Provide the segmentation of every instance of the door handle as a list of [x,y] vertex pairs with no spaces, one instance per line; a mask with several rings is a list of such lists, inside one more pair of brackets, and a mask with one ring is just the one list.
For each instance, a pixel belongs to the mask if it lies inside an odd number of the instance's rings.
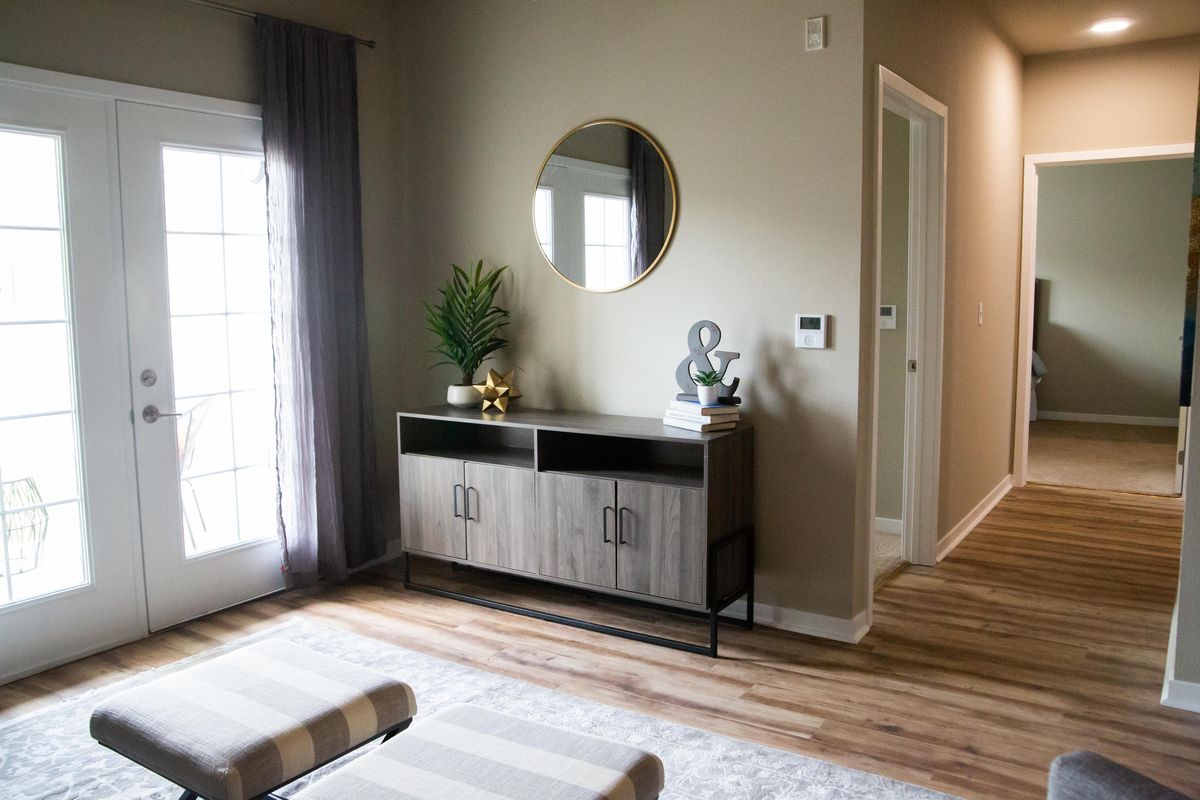
[[453,491],[453,513],[455,518],[460,518],[464,516],[459,509],[459,492],[464,488],[462,484],[455,484]]
[[151,404],[146,406],[142,411],[142,417],[145,422],[150,423],[154,423],[163,417],[175,417],[184,416],[184,413],[172,412],[166,412],[160,411],[156,405]]
[[626,507],[619,507],[616,512],[618,544],[621,545],[625,545],[629,543],[625,535],[625,527],[623,523],[622,513],[631,511]]
[[465,492],[465,513],[467,521],[474,521],[478,522],[478,516],[472,517],[471,514],[470,492],[475,491],[477,500],[478,502],[479,492],[475,487],[467,486]]
[[603,543],[607,544],[612,543],[613,540],[609,537],[608,530],[608,516],[610,511],[613,511],[615,516],[615,510],[610,506],[604,506],[602,512],[602,535]]

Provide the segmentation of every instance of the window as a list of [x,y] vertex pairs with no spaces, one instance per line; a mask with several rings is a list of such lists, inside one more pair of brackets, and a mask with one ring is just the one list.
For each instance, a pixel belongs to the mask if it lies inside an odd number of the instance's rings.
[[584,194],[585,286],[590,289],[604,290],[626,285],[632,278],[629,231],[630,225],[630,206],[628,197],[593,194]]
[[162,147],[175,409],[180,415],[177,430],[185,551],[190,557],[232,545],[276,536],[275,409],[271,338],[264,168],[262,156]]
[[553,262],[554,257],[553,244],[553,238],[552,189],[545,187],[538,187],[535,194],[534,213],[535,230],[538,242],[547,259]]
[[61,145],[58,136],[0,129],[0,606],[88,584],[85,523],[82,513],[76,376],[74,372],[74,329],[67,291],[67,252],[62,195]]

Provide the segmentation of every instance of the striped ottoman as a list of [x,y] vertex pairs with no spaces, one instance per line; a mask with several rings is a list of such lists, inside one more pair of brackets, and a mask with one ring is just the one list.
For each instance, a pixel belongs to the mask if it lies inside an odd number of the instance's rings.
[[183,798],[203,797],[212,800],[245,800],[262,796],[376,737],[406,728],[417,708],[411,687],[381,673],[320,654],[285,640],[274,639],[252,644],[113,695],[92,712],[89,732],[96,741],[184,788]]
[[654,800],[664,788],[663,763],[654,754],[626,745],[520,719],[471,705],[456,705],[418,722],[408,731],[346,765],[295,796],[293,800],[577,800]]

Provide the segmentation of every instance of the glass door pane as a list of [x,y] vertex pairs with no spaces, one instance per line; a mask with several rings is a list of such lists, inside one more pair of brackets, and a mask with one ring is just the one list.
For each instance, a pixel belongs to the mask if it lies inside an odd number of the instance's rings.
[[0,515],[0,607],[88,584],[89,580],[86,527],[82,514],[78,424],[73,348],[74,332],[67,299],[66,248],[62,195],[61,140],[55,135],[0,128],[0,243]]
[[274,446],[275,419],[267,257],[264,159],[255,155],[165,146],[161,147],[175,413],[184,553],[190,558],[234,545],[276,537]]

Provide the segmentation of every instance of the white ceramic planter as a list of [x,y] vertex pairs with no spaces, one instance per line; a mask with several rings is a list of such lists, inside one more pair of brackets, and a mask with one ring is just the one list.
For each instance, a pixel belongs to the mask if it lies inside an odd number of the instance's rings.
[[718,400],[719,386],[697,386],[697,391],[699,402],[703,406],[710,406],[718,404]]
[[482,398],[479,392],[471,385],[448,385],[446,398],[448,404],[460,408],[469,408],[479,406]]

